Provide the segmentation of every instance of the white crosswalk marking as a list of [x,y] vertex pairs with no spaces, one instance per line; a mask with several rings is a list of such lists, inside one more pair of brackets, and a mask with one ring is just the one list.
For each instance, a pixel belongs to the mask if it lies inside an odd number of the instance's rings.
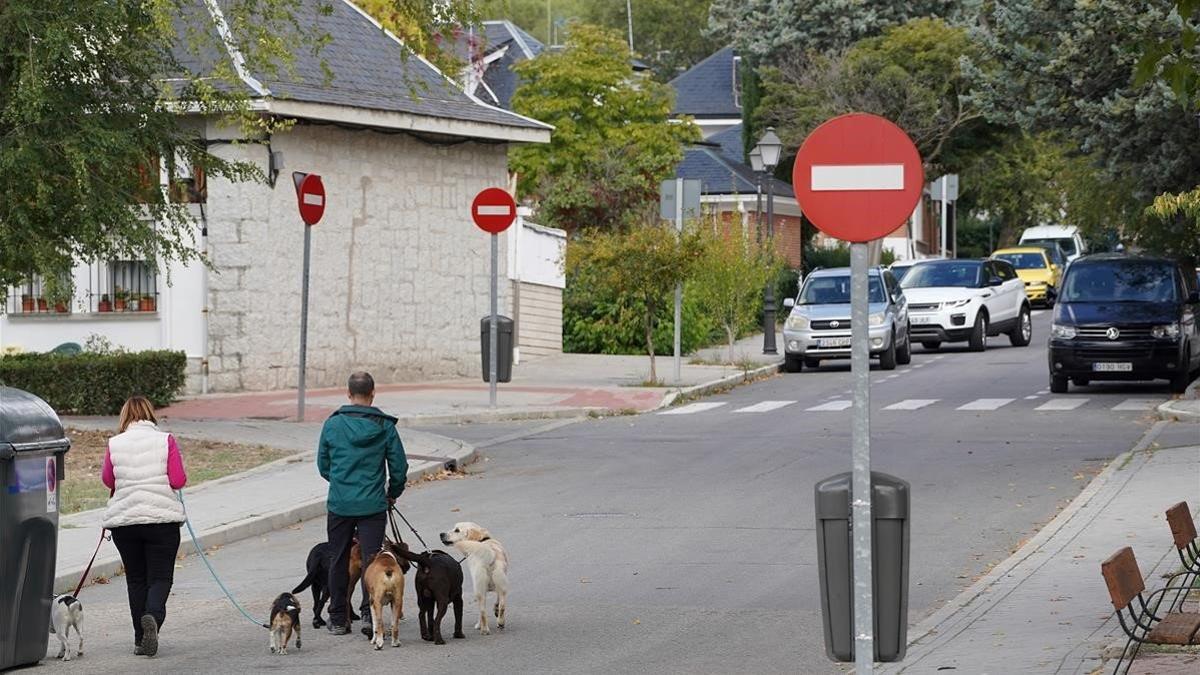
[[782,408],[797,402],[793,400],[769,400],[734,410],[735,413],[755,413],[768,412]]
[[956,408],[956,410],[969,411],[991,411],[996,410],[1010,403],[1016,399],[1008,398],[980,398]]
[[1144,411],[1153,409],[1159,402],[1153,399],[1127,399],[1111,409],[1114,411]]
[[823,404],[805,409],[809,412],[829,412],[842,411],[852,407],[853,403],[852,401],[844,400],[835,400]]
[[882,408],[885,410],[917,410],[935,403],[940,399],[908,399]]
[[1080,407],[1086,403],[1090,399],[1084,398],[1058,398],[1049,400],[1034,409],[1037,411],[1070,411]]
[[726,402],[697,402],[660,412],[659,415],[683,415],[696,413],[714,409],[726,405]]

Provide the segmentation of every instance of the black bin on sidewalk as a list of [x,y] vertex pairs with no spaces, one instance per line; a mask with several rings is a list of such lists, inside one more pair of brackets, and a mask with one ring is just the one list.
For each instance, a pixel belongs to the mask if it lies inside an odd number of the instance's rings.
[[[512,368],[514,323],[512,319],[502,315],[497,315],[498,338],[497,382],[511,382]],[[481,319],[482,380],[489,383],[490,351],[490,315]]]
[[[906,481],[884,473],[872,472],[872,536],[873,614],[875,662],[891,662],[903,659],[906,647],[909,562],[909,534],[910,488]],[[850,499],[852,473],[846,472],[820,481],[815,485],[817,549],[826,652],[831,660],[844,662],[854,661],[853,568],[852,518]]]
[[37,663],[45,657],[49,636],[50,611],[55,575],[59,516],[58,487],[64,476],[64,454],[71,447],[57,414],[41,399],[21,390],[0,386],[0,670]]

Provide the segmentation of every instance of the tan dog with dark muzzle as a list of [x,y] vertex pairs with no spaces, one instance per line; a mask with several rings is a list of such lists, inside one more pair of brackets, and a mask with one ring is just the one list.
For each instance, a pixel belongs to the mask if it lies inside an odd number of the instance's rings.
[[364,572],[364,578],[371,603],[372,623],[374,634],[372,641],[376,650],[382,649],[384,637],[383,620],[384,616],[383,611],[385,606],[390,606],[392,615],[391,636],[391,646],[396,647],[400,646],[398,637],[399,623],[403,616],[403,601],[405,582],[405,574],[410,568],[410,564],[403,554],[408,551],[407,545],[402,542],[395,543],[385,540],[381,549],[374,557]]

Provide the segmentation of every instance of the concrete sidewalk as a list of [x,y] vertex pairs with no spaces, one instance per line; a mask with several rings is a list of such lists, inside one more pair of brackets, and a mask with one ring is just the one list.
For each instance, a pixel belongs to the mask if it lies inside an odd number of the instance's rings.
[[[514,367],[512,382],[498,385],[498,408],[489,408],[488,384],[480,379],[458,378],[427,382],[379,385],[375,405],[399,418],[403,426],[523,419],[553,418],[649,411],[667,405],[679,394],[734,384],[777,367],[783,356],[761,354],[762,334],[739,340],[734,351],[739,365],[713,365],[728,358],[728,347],[712,347],[683,358],[679,381],[674,380],[673,358],[669,355],[656,358],[657,375],[662,386],[644,386],[649,378],[649,357],[643,356],[567,354],[531,359]],[[199,396],[183,400],[161,411],[162,419],[247,419],[290,420],[297,416],[297,390],[283,390],[271,392]],[[344,387],[309,390],[306,395],[305,420],[322,420],[346,401]],[[783,345],[780,334],[776,344]]]
[[[322,424],[318,422],[300,424],[266,421],[208,421],[165,420],[161,427],[180,436],[243,443],[259,443],[298,452],[294,455],[239,474],[201,484],[183,491],[189,517],[203,547],[211,547],[258,535],[324,515],[327,484],[318,474],[315,465],[315,448]],[[99,541],[103,509],[64,516],[60,523],[55,588],[57,593],[71,590],[79,580]],[[403,428],[400,432],[409,460],[409,481],[440,471],[447,463],[462,466],[476,458],[474,447],[442,436]],[[120,558],[111,541],[104,541],[89,577],[110,577],[120,570]],[[116,424],[108,418],[66,418],[63,422],[72,427],[111,430]],[[187,555],[195,552],[186,527],[182,532],[181,551]],[[68,476],[66,480],[99,480],[96,476]]]
[[1200,429],[1193,445],[1160,449],[1154,441],[1170,423],[1158,422],[1133,451],[1116,458],[1067,508],[1008,559],[910,632],[908,652],[902,663],[880,666],[880,673],[931,673],[948,670],[978,674],[1025,673],[1091,673],[1101,666],[1105,650],[1122,636],[1099,568],[1102,561],[1123,546],[1132,545],[1149,589],[1160,587],[1160,575],[1175,568],[1177,560],[1163,512],[1174,503],[1186,499],[1195,512],[1200,508]]

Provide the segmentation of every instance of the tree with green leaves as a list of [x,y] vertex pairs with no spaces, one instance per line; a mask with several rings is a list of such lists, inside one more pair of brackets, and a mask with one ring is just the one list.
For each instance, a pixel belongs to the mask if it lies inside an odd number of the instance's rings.
[[[985,66],[967,71],[977,75],[971,98],[993,121],[1039,133],[1055,133],[1073,154],[1090,162],[1101,175],[1079,177],[1105,190],[1095,194],[1118,207],[1109,216],[1110,225],[1122,227],[1126,237],[1141,245],[1169,243],[1170,252],[1200,248],[1196,238],[1178,240],[1171,234],[1175,225],[1145,210],[1159,194],[1185,192],[1200,184],[1200,157],[1193,151],[1200,142],[1200,131],[1192,110],[1184,106],[1165,78],[1139,80],[1138,72],[1145,45],[1171,41],[1182,36],[1183,24],[1173,3],[1156,0],[1100,0],[1090,3],[1063,3],[1052,0],[1031,0],[1020,3],[997,3],[981,23],[979,35]],[[1172,74],[1169,59],[1156,66],[1159,73]]]
[[[224,160],[209,152],[196,131],[196,117],[209,117],[240,126],[251,138],[287,122],[264,119],[250,106],[249,94],[228,55],[232,46],[244,57],[247,70],[269,74],[288,68],[296,49],[319,50],[324,41],[318,27],[297,25],[297,8],[314,0],[224,0],[211,6],[198,0],[119,0],[50,4],[42,0],[0,0],[0,290],[40,276],[51,299],[68,297],[70,271],[78,262],[98,259],[197,260],[196,226],[185,204],[176,201],[185,165],[214,178],[237,182],[264,179],[253,163]],[[392,0],[386,8],[402,18],[406,37],[425,36],[421,51],[428,56],[449,45],[434,39],[454,17],[470,17],[471,0],[441,2],[436,13],[425,0]],[[213,6],[229,28],[228,45],[220,35]],[[170,189],[159,189],[160,163],[166,167]]]
[[609,299],[616,306],[614,324],[623,324],[633,320],[640,324],[645,349],[650,361],[649,382],[658,383],[654,337],[676,285],[689,277],[702,255],[701,242],[693,233],[680,237],[674,229],[653,218],[625,231],[594,229],[585,232],[567,248],[567,269],[583,272],[572,279],[572,284],[584,284],[591,288],[603,288],[613,291]]
[[695,294],[709,315],[715,318],[725,335],[728,348],[728,363],[736,362],[734,346],[738,337],[746,328],[754,325],[762,309],[763,286],[770,280],[776,278],[784,264],[772,244],[757,241],[753,234],[744,230],[739,226],[715,229],[706,225],[696,225],[703,253],[685,287],[685,294]]
[[862,39],[877,36],[886,29],[916,18],[939,17],[952,22],[972,16],[967,7],[973,4],[970,0],[923,0],[868,2],[860,0],[713,0],[710,12],[709,32],[725,41],[734,43],[744,53],[766,58],[764,64],[786,52],[821,53],[843,51]]
[[787,147],[796,148],[814,128],[829,118],[851,112],[870,112],[892,120],[910,135],[928,166],[943,169],[958,162],[946,162],[946,156],[959,151],[958,145],[977,142],[978,136],[985,133],[982,110],[963,98],[971,83],[961,69],[960,60],[974,53],[974,46],[965,28],[952,26],[939,19],[918,19],[885,29],[881,35],[860,40],[847,50],[836,52],[794,52],[780,57],[774,65],[761,70],[766,92],[757,114],[764,123],[774,125]]
[[[724,46],[717,40],[699,30],[708,23],[710,0],[632,0],[632,12],[633,48],[638,57],[648,64],[659,81],[668,81]],[[612,29],[624,35],[628,29],[627,4],[621,0],[587,2],[581,17],[581,21]]]
[[671,174],[683,155],[684,145],[699,138],[695,125],[687,121],[681,123],[670,121],[672,91],[667,86],[636,77],[630,67],[628,47],[616,33],[597,27],[580,24],[573,25],[564,51],[546,52],[516,67],[523,82],[511,99],[514,111],[556,126],[550,144],[520,146],[510,152],[510,168],[518,174],[521,194],[532,195],[539,201],[538,216],[543,222],[572,231],[587,226],[620,227],[638,221],[657,201],[659,182]]

